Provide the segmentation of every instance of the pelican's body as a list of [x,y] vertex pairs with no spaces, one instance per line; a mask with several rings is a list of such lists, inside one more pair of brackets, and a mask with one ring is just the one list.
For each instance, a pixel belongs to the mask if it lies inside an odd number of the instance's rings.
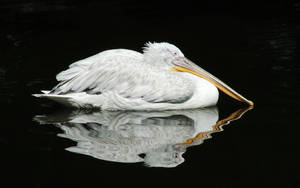
[[[202,69],[185,58],[182,52],[174,45],[167,43],[148,43],[144,49],[143,53],[130,50],[122,49],[107,50],[85,59],[76,62],[70,65],[68,69],[58,74],[57,79],[60,83],[50,91],[44,91],[44,94],[37,94],[36,97],[45,97],[70,106],[100,108],[103,110],[158,110],[181,109],[187,109],[205,107],[215,105],[218,100],[218,91],[216,87],[220,88],[225,87],[225,92],[229,89],[229,94],[234,91],[225,84]],[[236,96],[244,98],[238,94],[234,93]]]

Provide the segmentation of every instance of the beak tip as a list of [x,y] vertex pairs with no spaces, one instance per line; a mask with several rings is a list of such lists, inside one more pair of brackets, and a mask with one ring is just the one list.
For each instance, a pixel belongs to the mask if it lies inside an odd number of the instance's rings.
[[254,106],[254,103],[253,102],[249,100],[248,103],[250,106]]

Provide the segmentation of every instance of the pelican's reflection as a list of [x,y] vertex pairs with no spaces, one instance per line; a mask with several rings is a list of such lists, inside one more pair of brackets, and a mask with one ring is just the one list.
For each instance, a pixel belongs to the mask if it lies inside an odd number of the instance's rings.
[[175,111],[149,112],[128,112],[124,111],[112,112],[93,112],[73,111],[65,114],[61,113],[43,116],[36,116],[34,119],[42,124],[53,124],[61,128],[65,132],[57,136],[70,139],[77,142],[77,146],[67,148],[68,151],[74,152],[91,156],[103,160],[118,162],[129,163],[144,162],[147,166],[156,167],[175,167],[184,161],[182,155],[189,146],[202,144],[203,140],[209,138],[210,133],[219,131],[222,125],[226,124],[230,121],[238,118],[249,109],[241,109],[235,112],[225,119],[218,121],[219,116],[217,108]]

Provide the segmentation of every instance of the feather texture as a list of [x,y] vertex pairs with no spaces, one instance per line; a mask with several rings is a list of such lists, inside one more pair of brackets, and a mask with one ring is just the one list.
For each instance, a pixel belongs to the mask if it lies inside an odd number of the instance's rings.
[[69,106],[73,106],[81,108],[86,108],[95,107],[104,110],[158,110],[187,109],[203,107],[215,105],[218,99],[218,90],[213,84],[202,78],[186,72],[174,72],[174,66],[180,66],[178,60],[185,67],[184,63],[188,61],[177,47],[164,41],[163,43],[147,43],[143,50],[143,54],[135,51],[124,49],[116,49],[104,51],[95,55],[71,64],[68,69],[59,73],[56,77],[59,82],[51,91],[43,94],[37,94],[33,96],[47,98]]
[[134,51],[122,49],[118,49],[116,50],[110,50],[102,52],[96,55],[83,60],[81,60],[70,65],[68,69],[58,74],[56,79],[61,82],[50,92],[53,94],[58,94],[86,92],[90,94],[96,94],[108,92],[113,92],[126,98],[140,98],[148,102],[161,103],[161,102],[180,103],[189,99],[193,93],[193,85],[188,78],[181,77],[171,71],[167,70],[163,70],[156,66],[150,65],[143,60],[143,55]]

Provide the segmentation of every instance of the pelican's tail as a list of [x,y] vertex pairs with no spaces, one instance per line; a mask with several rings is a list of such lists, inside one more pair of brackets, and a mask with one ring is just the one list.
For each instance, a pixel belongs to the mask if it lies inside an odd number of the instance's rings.
[[72,98],[71,97],[67,95],[63,95],[51,94],[50,91],[42,91],[41,90],[42,94],[33,94],[34,97],[42,98],[46,98],[56,102],[62,104],[66,106],[74,106],[74,102],[72,102]]
[[103,103],[100,97],[96,95],[91,95],[86,93],[86,92],[75,93],[65,94],[53,94],[52,92],[48,91],[42,91],[41,90],[42,94],[33,94],[34,97],[42,98],[46,98],[66,106],[78,108],[100,108]]

